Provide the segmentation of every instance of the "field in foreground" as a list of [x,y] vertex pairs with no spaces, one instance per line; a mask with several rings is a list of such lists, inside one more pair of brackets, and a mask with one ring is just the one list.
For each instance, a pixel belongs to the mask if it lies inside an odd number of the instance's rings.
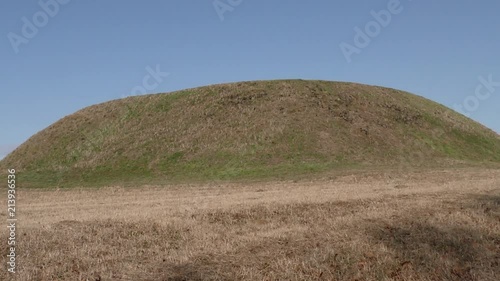
[[[50,190],[19,190],[18,207],[18,267],[17,280],[500,280],[500,170],[482,169],[461,169],[393,174],[377,172],[360,175],[333,177],[315,181],[283,182],[253,184],[191,185],[126,189],[119,187],[96,189]],[[0,247],[2,268],[0,280],[11,278],[5,271],[7,247]],[[7,212],[2,208],[0,218],[5,221]],[[7,241],[6,233],[2,230],[1,241]]]

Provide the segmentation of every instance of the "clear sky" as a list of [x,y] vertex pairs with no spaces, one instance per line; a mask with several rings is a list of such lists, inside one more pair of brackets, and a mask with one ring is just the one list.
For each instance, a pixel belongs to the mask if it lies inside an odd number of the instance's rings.
[[36,133],[61,118],[89,105],[144,92],[165,92],[217,83],[252,80],[293,78],[359,82],[406,90],[433,100],[460,111],[500,133],[500,0],[471,1],[461,0],[375,0],[343,1],[321,0],[312,1],[286,0],[164,0],[137,1],[118,0],[43,0],[39,1],[0,1],[0,75],[1,79],[0,130],[0,158]]

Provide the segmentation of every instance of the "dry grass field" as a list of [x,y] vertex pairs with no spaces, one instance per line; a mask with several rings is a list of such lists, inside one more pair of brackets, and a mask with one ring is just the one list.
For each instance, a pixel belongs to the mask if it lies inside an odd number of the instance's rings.
[[[45,190],[39,189],[19,189],[18,194],[18,271],[14,276],[18,280],[500,280],[500,170],[474,168],[466,169],[410,172],[403,174],[376,172],[330,177],[309,181],[191,185],[131,188],[111,187],[96,189]],[[7,249],[5,245],[1,250],[1,262],[5,268]],[[0,280],[9,280],[12,276],[1,270]],[[6,209],[0,211],[2,221],[6,220]],[[2,230],[0,240],[7,241],[6,232]]]

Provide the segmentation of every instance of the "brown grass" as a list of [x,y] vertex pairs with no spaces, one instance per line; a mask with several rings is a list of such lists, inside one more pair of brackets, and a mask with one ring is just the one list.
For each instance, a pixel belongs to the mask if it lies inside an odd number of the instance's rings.
[[[18,237],[19,253],[17,280],[500,280],[500,170],[462,169],[392,175],[381,173],[376,174],[344,176],[329,180],[248,184],[217,184],[135,188],[112,187],[99,189],[43,190],[20,189],[18,202],[19,222]],[[5,266],[6,246],[1,248],[1,261]],[[0,279],[7,280],[10,276],[2,269]],[[1,218],[4,222],[7,214],[2,207]],[[1,241],[6,241],[6,233],[2,230]]]

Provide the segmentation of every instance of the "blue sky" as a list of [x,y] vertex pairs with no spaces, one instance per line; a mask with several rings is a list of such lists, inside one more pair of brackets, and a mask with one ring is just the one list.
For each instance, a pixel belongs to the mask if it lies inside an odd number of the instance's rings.
[[[388,0],[333,1],[329,0],[306,1],[292,0],[178,0],[174,1],[78,0],[43,0],[39,1],[0,1],[0,60],[1,94],[0,115],[1,121],[0,158],[31,136],[61,118],[87,106],[141,92],[165,92],[217,83],[252,80],[292,78],[349,81],[386,86],[409,91],[456,109],[500,133],[500,32],[500,2],[495,0],[472,1]],[[351,51],[356,50],[350,55],[345,55],[345,45]]]

